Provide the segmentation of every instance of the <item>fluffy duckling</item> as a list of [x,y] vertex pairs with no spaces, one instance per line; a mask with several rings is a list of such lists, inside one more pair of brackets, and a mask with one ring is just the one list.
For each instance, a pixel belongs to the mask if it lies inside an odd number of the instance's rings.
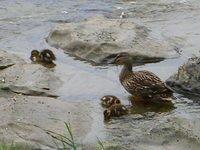
[[164,82],[162,82],[160,78],[153,73],[149,71],[144,70],[142,71],[133,71],[132,68],[132,58],[128,53],[124,52],[122,52],[117,55],[111,63],[119,65],[123,65],[123,67],[119,76],[119,79],[122,85],[125,89],[128,92],[136,97],[140,99],[141,98],[142,100],[158,99],[158,101],[171,98],[172,96],[173,98],[173,93],[171,89],[168,88]]
[[120,117],[120,116],[128,114],[128,110],[124,105],[120,104],[115,104],[113,105],[106,110],[105,110],[103,114],[104,114],[104,120],[106,121],[114,117]]
[[110,95],[106,95],[102,97],[101,100],[101,104],[102,106],[107,108],[115,104],[121,104],[121,101],[115,96]]
[[33,62],[37,62],[48,63],[54,63],[52,62],[56,60],[56,58],[52,51],[48,49],[45,49],[41,51],[41,52],[37,50],[32,50],[30,58]]

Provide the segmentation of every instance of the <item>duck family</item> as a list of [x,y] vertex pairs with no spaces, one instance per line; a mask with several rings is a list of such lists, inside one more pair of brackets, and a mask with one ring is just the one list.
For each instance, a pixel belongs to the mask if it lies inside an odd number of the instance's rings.
[[[132,57],[128,54],[130,53],[123,52],[118,54],[117,54],[115,58],[109,63],[117,65],[123,65],[123,67],[119,76],[119,80],[120,82],[127,92],[133,95],[133,100],[136,101],[142,101],[165,104],[170,103],[171,103],[171,99],[173,96],[173,91],[168,87],[166,85],[160,78],[153,73],[149,71],[144,70],[142,71],[134,71],[132,68]],[[128,108],[122,104],[120,100],[115,96],[111,95],[106,95],[101,98],[101,105],[106,108],[103,113],[105,121],[106,120],[108,120],[114,117],[117,117],[128,114]],[[48,49],[45,49],[40,51],[36,50],[32,50],[31,53],[30,59],[34,62],[48,64],[53,64],[53,62],[57,59],[52,51]]]
[[[119,80],[122,85],[128,93],[129,93],[133,96],[133,100],[136,101],[155,103],[163,104],[163,105],[167,104],[172,104],[171,100],[174,98],[173,95],[173,91],[168,87],[166,85],[160,78],[153,73],[149,71],[144,70],[142,71],[134,71],[132,68],[132,57],[128,54],[130,53],[123,52],[118,54],[117,54],[115,58],[110,62],[111,64],[122,65],[123,65],[123,67],[119,76]],[[103,106],[109,106],[109,108],[108,109],[104,111],[104,119],[107,120],[113,117],[118,117],[124,115],[128,113],[128,109],[123,105],[122,105],[120,101],[117,97],[108,95],[101,98],[101,99]]]

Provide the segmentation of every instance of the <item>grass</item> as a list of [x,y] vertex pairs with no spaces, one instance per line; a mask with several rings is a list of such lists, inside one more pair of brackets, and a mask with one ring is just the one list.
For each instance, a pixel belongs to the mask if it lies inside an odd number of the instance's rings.
[[[49,130],[45,130],[45,132],[49,135],[55,140],[57,140],[53,142],[55,143],[55,144],[58,149],[67,150],[76,150],[78,149],[78,145],[75,141],[71,127],[70,123],[68,123],[64,122],[65,127],[67,132],[66,134],[60,134]],[[0,144],[0,150],[24,150],[31,149],[27,147],[28,145],[13,144],[8,144],[3,142],[1,143]],[[98,150],[105,150],[104,146],[101,140],[97,137]],[[59,141],[62,145],[62,149],[58,144]]]
[[[77,150],[77,145],[74,139],[73,133],[72,133],[70,124],[65,122],[64,123],[67,130],[67,132],[69,136],[56,133],[52,131],[48,130],[46,130],[47,135],[48,134],[53,138],[62,143],[62,147],[63,145],[62,149],[66,150],[67,149]],[[59,147],[56,143],[54,143],[58,146],[56,147]]]
[[4,143],[0,143],[0,150],[27,150],[28,147],[27,147],[23,145],[15,144],[11,143],[13,144],[7,144],[3,142]]
[[[54,139],[62,143],[62,149],[65,150],[70,150],[68,149],[77,150],[78,148],[78,144],[76,143],[72,132],[70,123],[68,123],[64,122],[66,130],[67,130],[67,134],[65,135],[53,132],[54,131],[46,130],[47,135],[48,134]],[[103,144],[101,140],[97,137],[98,145],[99,148],[97,149],[103,150],[105,149]],[[54,143],[56,144],[57,148],[59,148],[58,144],[55,141]]]
[[105,149],[103,144],[101,140],[97,137],[98,142],[98,146],[99,145],[101,150],[104,150]]

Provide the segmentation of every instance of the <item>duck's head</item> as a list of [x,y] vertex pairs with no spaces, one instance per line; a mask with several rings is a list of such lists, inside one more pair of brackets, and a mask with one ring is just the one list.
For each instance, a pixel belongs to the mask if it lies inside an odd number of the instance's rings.
[[107,107],[107,108],[111,106],[116,104],[120,104],[122,102],[116,97],[111,95],[107,95],[101,98],[101,103],[103,107]]
[[108,109],[103,112],[104,116],[104,120],[107,121],[112,117],[111,114],[111,110]]
[[115,58],[112,60],[111,60],[110,64],[123,65],[129,63],[131,63],[131,59],[132,59],[129,53],[125,52],[120,52],[122,53],[117,54]]
[[102,102],[115,101],[116,103],[120,103],[120,101],[116,96],[110,95],[106,95],[102,97],[101,100]]
[[40,53],[38,50],[32,50],[31,53],[30,59],[34,62],[36,62],[38,60]]

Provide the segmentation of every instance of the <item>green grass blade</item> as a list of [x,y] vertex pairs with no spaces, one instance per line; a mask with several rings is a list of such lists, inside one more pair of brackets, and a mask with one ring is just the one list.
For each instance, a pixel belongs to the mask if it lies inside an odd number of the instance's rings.
[[103,144],[101,140],[97,137],[98,143],[100,146],[102,150],[104,150],[105,149]]

